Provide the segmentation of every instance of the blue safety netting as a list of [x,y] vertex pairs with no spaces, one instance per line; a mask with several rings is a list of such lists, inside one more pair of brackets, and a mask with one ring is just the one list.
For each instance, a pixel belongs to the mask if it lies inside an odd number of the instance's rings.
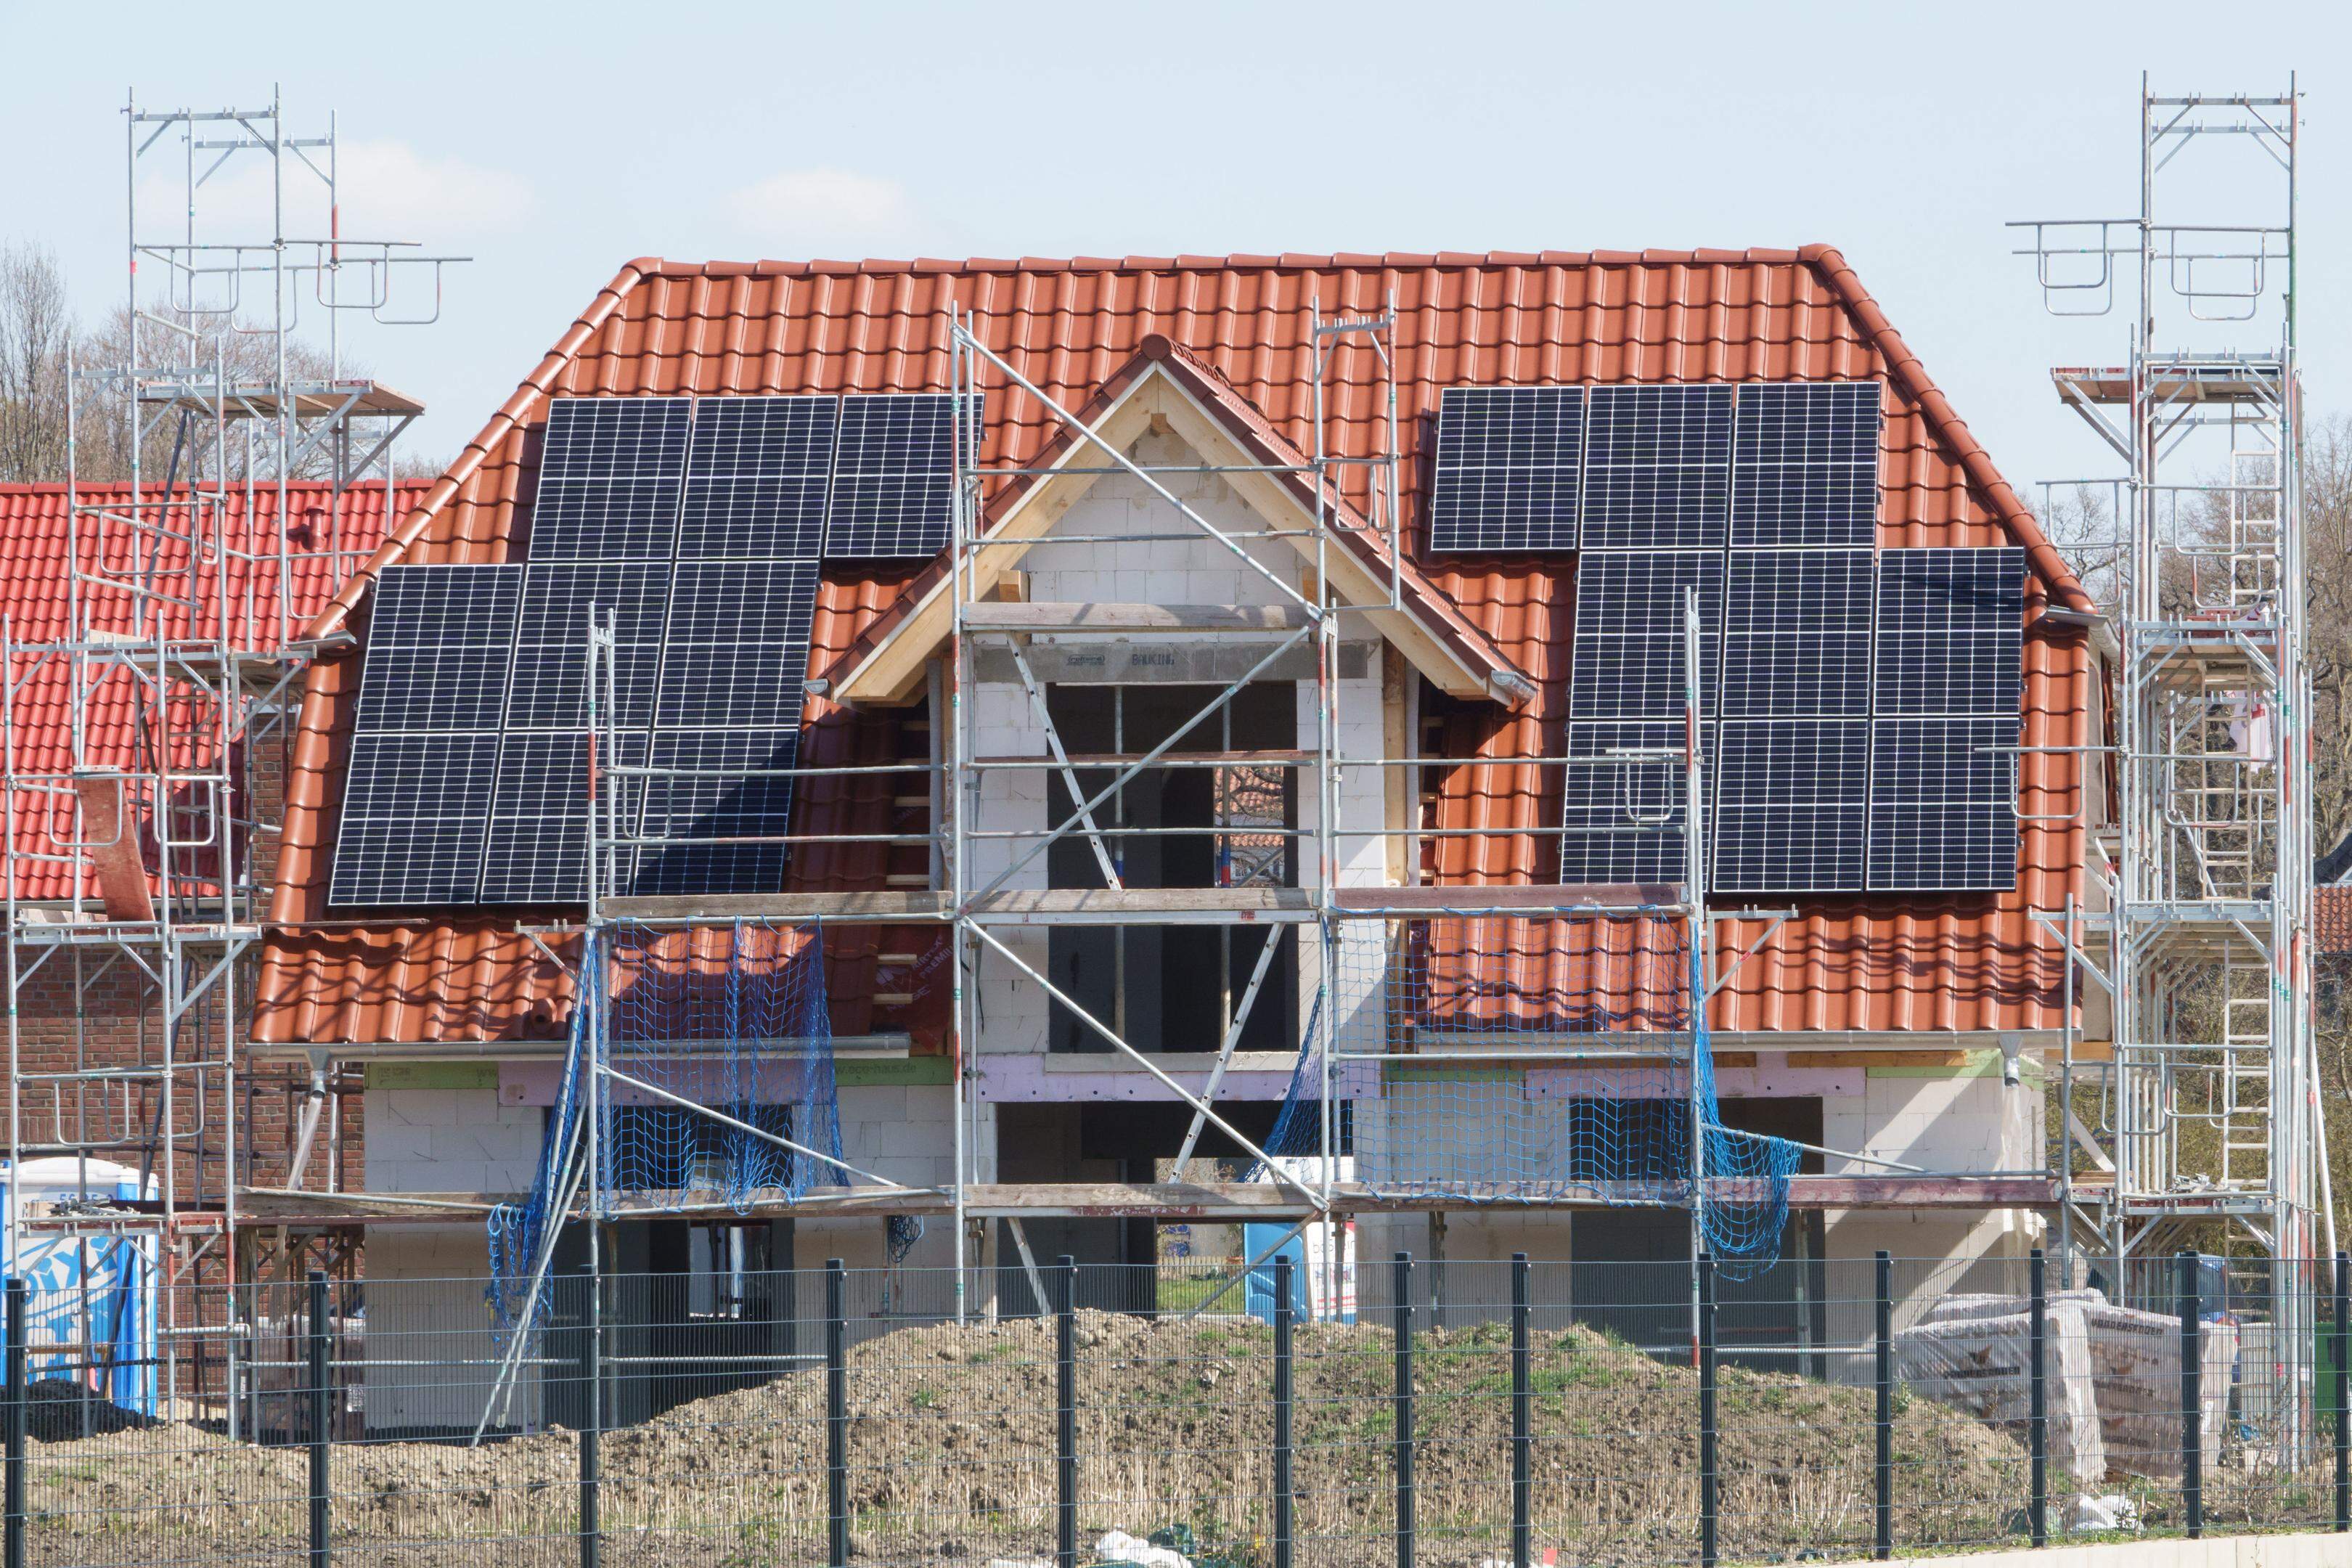
[[1697,1208],[1708,1247],[1732,1272],[1762,1268],[1777,1258],[1799,1150],[1785,1142],[1723,1127],[1685,921],[1662,916],[1454,917],[1342,923],[1328,947],[1331,1054],[1327,1070],[1320,1000],[1310,1016],[1295,1073],[1266,1151],[1289,1162],[1321,1154],[1327,1118],[1346,1179],[1379,1196],[1444,1197],[1469,1204],[1546,1201]]
[[[509,1332],[527,1318],[532,1329],[543,1322],[548,1304],[544,1288],[534,1293],[530,1283],[542,1267],[550,1215],[564,1204],[575,1161],[581,1157],[591,1046],[590,1020],[595,1010],[582,997],[572,1010],[568,1047],[556,1096],[546,1112],[541,1147],[529,1195],[522,1205],[502,1204],[493,1206],[487,1222],[490,1278],[487,1294],[499,1331]],[[602,985],[603,974],[598,941],[593,933],[583,938],[582,971],[585,985]]]
[[1798,1171],[1802,1151],[1789,1140],[1728,1129],[1722,1124],[1706,1022],[1702,1015],[1695,1039],[1693,1063],[1704,1135],[1700,1149],[1702,1166],[1696,1186],[1697,1209],[1706,1246],[1729,1278],[1746,1278],[1777,1263],[1788,1220],[1790,1180]]
[[[546,1250],[549,1224],[579,1181],[592,1100],[598,1103],[595,1181],[601,1203],[653,1211],[726,1205],[742,1212],[762,1199],[791,1200],[819,1185],[846,1184],[843,1171],[807,1152],[839,1160],[841,1138],[822,935],[818,929],[740,921],[730,926],[674,931],[623,926],[583,945],[583,983],[596,989],[574,1006],[571,1040],[528,1200],[496,1207],[488,1219],[492,1303],[502,1331],[518,1322]],[[600,1056],[613,1075],[602,1100],[591,1095],[591,1063]],[[544,1310],[543,1297],[530,1315],[535,1326]]]
[[[795,1199],[814,1185],[843,1184],[840,1169],[772,1140],[780,1138],[838,1160],[841,1140],[822,937],[819,930],[739,921],[730,927],[661,932],[625,927],[614,940],[608,1059],[618,1076],[608,1098],[602,1155],[604,1189],[676,1207],[725,1205],[742,1210],[760,1198]],[[706,1115],[655,1090],[716,1111]]]

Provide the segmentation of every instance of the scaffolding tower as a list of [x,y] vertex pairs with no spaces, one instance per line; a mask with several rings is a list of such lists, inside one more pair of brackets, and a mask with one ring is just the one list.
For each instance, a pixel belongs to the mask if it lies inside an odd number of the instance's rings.
[[2125,364],[2054,369],[2056,393],[2121,459],[2107,537],[2085,540],[2084,568],[2112,632],[2114,731],[2092,760],[2112,755],[2119,827],[2092,836],[2084,902],[2042,914],[2113,1024],[2108,1042],[2069,1036],[2062,1068],[2059,1175],[2066,1245],[2105,1259],[2118,1282],[2172,1249],[2219,1243],[2296,1266],[2333,1250],[2315,1066],[2308,917],[2314,858],[2297,344],[2296,212],[2298,95],[2158,96],[2142,78],[2138,208],[2132,217],[2014,224],[2053,315],[2129,315]]
[[[437,317],[446,256],[341,235],[337,130],[294,135],[277,90],[257,109],[125,109],[126,291],[104,363],[70,366],[65,628],[54,640],[25,640],[0,621],[0,781],[5,787],[9,1121],[6,1230],[12,1252],[26,1235],[124,1237],[157,1275],[166,1402],[178,1396],[169,1354],[186,1281],[238,1277],[237,1198],[254,1166],[239,1058],[268,893],[271,754],[287,747],[301,671],[317,650],[300,642],[306,601],[323,602],[366,554],[346,532],[350,487],[372,477],[390,485],[395,440],[424,410],[417,402],[345,368],[345,318],[421,325]],[[137,1197],[26,1215],[18,1178],[28,1156],[137,1164]],[[289,1135],[289,1182],[300,1186],[331,1110],[321,1058]],[[324,515],[292,516],[295,484],[328,488]],[[37,1012],[67,1034],[27,1037]],[[131,1043],[100,1026],[134,1018]],[[303,349],[304,306],[318,313]]]

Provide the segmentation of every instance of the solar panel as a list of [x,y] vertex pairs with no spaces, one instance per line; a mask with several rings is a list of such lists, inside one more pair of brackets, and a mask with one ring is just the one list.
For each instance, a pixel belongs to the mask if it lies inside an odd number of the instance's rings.
[[827,395],[792,396],[728,396],[701,398],[696,408],[686,470],[678,551],[682,559],[814,559],[821,553],[841,398]]
[[1882,391],[1875,382],[1789,382],[1750,384],[1738,387],[1733,476],[1730,543],[1736,546],[1815,545],[1861,547],[1875,542]]
[[[490,798],[480,901],[487,903],[578,903],[586,898],[589,737],[584,733],[509,731],[503,737],[497,762],[495,789]],[[634,804],[643,793],[635,780],[605,775],[601,786],[622,791],[617,815],[624,828],[636,820]],[[642,734],[620,733],[623,763],[642,767],[646,748]]]
[[1878,713],[1905,715],[2015,715],[2021,708],[2025,563],[2021,547],[1900,549],[1881,553],[1878,568],[1878,625],[1874,679]]
[[1685,600],[1687,588],[1699,591],[1703,670],[1700,687],[1702,713],[1714,713],[1719,679],[1724,595],[1724,556],[1717,552],[1587,552],[1579,557],[1569,717],[1573,720],[1681,719],[1685,711]]
[[359,734],[352,741],[346,772],[329,902],[344,907],[462,903],[475,900],[482,874],[485,817],[488,808],[499,736],[491,733]]
[[[678,770],[674,776],[656,774],[647,782],[645,837],[697,839],[742,837],[772,839],[789,832],[793,781],[791,777],[748,776],[796,766],[799,732],[796,727],[769,730],[695,730],[657,733],[653,745],[653,768]],[[757,892],[781,889],[790,853],[784,843],[678,844],[645,850],[632,889],[640,896],[688,892]]]
[[1717,890],[1737,892],[1855,890],[1864,887],[1870,725],[1865,720],[1727,720],[1721,723],[1711,885]]
[[1687,879],[1685,831],[1685,765],[1679,754],[1685,742],[1685,725],[1678,721],[1572,722],[1567,727],[1568,757],[1605,757],[1614,752],[1672,750],[1675,760],[1564,764],[1564,814],[1560,880],[1565,883],[1683,881]]
[[692,401],[684,397],[562,397],[551,399],[544,428],[529,544],[530,560],[667,560],[675,554],[679,504],[689,437]]
[[655,720],[660,730],[796,727],[800,722],[819,568],[814,561],[778,562],[679,563],[677,573]]
[[507,727],[515,730],[586,728],[587,629],[591,609],[615,633],[610,688],[600,671],[598,699],[613,698],[617,710],[600,714],[600,722],[641,730],[651,722],[670,589],[669,571],[641,562],[582,563],[536,563],[528,567],[513,656],[513,680],[507,709]]
[[927,558],[945,549],[950,539],[954,478],[952,425],[956,397],[947,394],[846,395],[842,398],[824,552],[828,558]]
[[1432,482],[1429,547],[1432,551],[1571,550],[1578,546],[1579,481],[1584,437],[1585,391],[1580,386],[1454,387],[1442,392]]
[[1729,385],[1610,385],[1591,389],[1583,484],[1581,542],[1584,548],[1721,548],[1727,536],[1735,392]]
[[1871,710],[1872,551],[1740,551],[1729,553],[1726,590],[1723,713],[1730,718],[1868,716]]
[[443,732],[495,731],[500,723],[507,665],[511,654],[522,569],[515,565],[393,565],[380,571],[373,584],[356,722],[360,732]]
[[2016,885],[2018,829],[2015,803],[2019,719],[2013,714],[1996,718],[1880,719],[1874,725],[1868,884],[1872,890],[1946,889],[2006,889]]

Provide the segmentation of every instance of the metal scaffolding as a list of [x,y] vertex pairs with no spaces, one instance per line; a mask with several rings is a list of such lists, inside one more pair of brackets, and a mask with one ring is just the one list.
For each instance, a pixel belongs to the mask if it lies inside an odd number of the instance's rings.
[[2112,630],[2114,735],[2088,759],[2114,758],[2118,828],[2092,835],[2084,903],[2041,912],[2113,1027],[2104,1043],[2070,1029],[2060,1076],[2064,1149],[2056,1162],[2069,1245],[2106,1258],[2121,1280],[2133,1262],[2216,1239],[2290,1263],[2333,1252],[2315,1068],[2308,919],[2314,859],[2296,317],[2297,95],[2157,96],[2142,79],[2138,209],[2133,217],[2015,224],[2054,315],[2130,313],[2125,364],[2053,370],[2057,394],[2122,461],[2108,537],[2085,540],[2084,571]]
[[[417,325],[435,319],[446,258],[341,234],[337,134],[293,135],[276,92],[264,108],[208,110],[125,107],[126,292],[107,364],[74,364],[68,382],[68,566],[62,636],[27,641],[0,621],[0,783],[5,785],[10,1172],[6,1227],[13,1250],[31,1222],[47,1234],[136,1237],[163,1283],[235,1276],[238,1194],[254,1166],[240,1058],[266,904],[271,750],[282,750],[307,662],[298,593],[331,592],[366,554],[345,540],[350,487],[372,476],[390,484],[394,443],[422,405],[344,367],[345,318]],[[16,1177],[28,1155],[137,1163],[139,1198],[29,1220]],[[321,1057],[289,1138],[292,1184],[299,1185],[333,1114]],[[295,484],[328,489],[324,515],[292,516]],[[266,235],[224,238],[264,203]],[[319,314],[308,352],[296,337],[305,302]],[[165,1347],[182,1292],[163,1289]],[[133,1019],[132,1046],[100,1026]]]
[[[612,635],[591,620],[589,668],[599,763],[591,795],[585,968],[594,968],[614,928],[704,926],[733,916],[838,926],[933,924],[951,945],[955,1007],[947,1046],[954,1100],[948,1178],[910,1186],[847,1167],[864,1184],[854,1192],[754,1203],[741,1213],[934,1215],[952,1221],[956,1311],[989,1258],[985,1226],[999,1218],[1027,1261],[1022,1218],[1102,1213],[1272,1220],[1297,1233],[1349,1209],[1443,1212],[1446,1194],[1370,1194],[1345,1179],[1336,1113],[1341,1074],[1397,1063],[1411,1045],[1382,1023],[1370,1039],[1342,1039],[1335,972],[1344,930],[1444,921],[1650,920],[1675,927],[1688,970],[1672,982],[1696,1013],[1711,963],[1698,832],[1685,879],[1670,887],[1423,886],[1416,847],[1438,831],[1418,820],[1419,788],[1376,789],[1380,820],[1343,812],[1349,780],[1418,779],[1430,767],[1685,769],[1687,799],[1703,800],[1696,746],[1592,757],[1436,757],[1345,742],[1339,719],[1343,629],[1406,607],[1391,312],[1332,321],[1317,312],[1311,325],[1312,447],[1291,461],[1190,450],[1171,464],[1139,456],[1116,405],[1091,423],[1031,382],[961,312],[945,323],[955,405],[955,508],[947,563],[948,635],[929,670],[930,762],[779,771],[798,779],[847,773],[929,777],[934,805],[930,835],[793,834],[788,843],[928,843],[935,852],[927,889],[637,898],[624,892],[635,857],[683,842],[638,830],[628,815],[667,770],[625,760],[614,725]],[[1184,1154],[1167,1180],[1117,1190],[999,1181],[979,1085],[984,972],[1034,984],[1070,1021],[1191,1113]],[[1179,1082],[1116,1015],[1098,1017],[1021,949],[1023,931],[1190,925],[1261,936],[1245,983],[1231,966],[1214,1065],[1199,1089]],[[1222,660],[1215,694],[1152,744],[1087,755],[1059,733],[1035,661],[1057,643],[1113,637],[1149,643],[1173,636],[1215,646]],[[1012,563],[1038,544],[1116,545],[1209,541],[1269,603],[1244,605],[1036,604],[1013,585]],[[1299,1054],[1318,1073],[1312,1154],[1280,1161],[1234,1126],[1219,1093],[1286,932],[1311,1035]],[[587,1045],[574,1131],[559,1129],[555,1213],[615,1218],[597,1178],[596,1135],[613,1089],[645,1089],[612,1066],[604,991],[577,968]],[[983,516],[991,497],[1048,478],[1122,478],[1147,496],[1151,522],[1116,537],[1003,525]],[[1688,1079],[1699,1030],[1687,1027],[1624,1043],[1538,1035],[1490,1042],[1481,1056],[1526,1065],[1672,1063]],[[1234,748],[1219,727],[1255,679],[1312,687],[1317,719],[1292,748]],[[1130,824],[1110,814],[1122,789],[1150,770],[1210,770],[1216,805],[1209,828]],[[1326,391],[1341,353],[1370,356],[1384,437],[1371,457],[1337,455],[1326,433]],[[1204,831],[1213,837],[1212,886],[1130,887],[1123,874],[1136,846]],[[1305,521],[1219,521],[1184,492],[1210,474],[1232,482],[1295,484]],[[1000,461],[983,457],[982,408],[1021,395],[1042,405],[1054,437],[1041,455]],[[1247,1184],[1192,1179],[1192,1152],[1211,1127],[1254,1160],[1264,1179]],[[1010,756],[976,701],[984,679],[1017,707],[1038,743]],[[1048,888],[1040,858],[1058,843],[1084,844],[1100,885]],[[1663,1188],[1597,1199],[1698,1211],[1703,1184],[1695,1169]],[[1556,828],[1517,823],[1449,831],[1556,840]],[[554,1255],[550,1224],[520,1294],[529,1301]],[[1367,842],[1380,847],[1382,875],[1346,868]],[[1059,781],[1063,806],[1037,811],[1042,780]],[[800,1156],[839,1164],[821,1151],[761,1132]],[[1657,820],[1633,812],[1624,831],[1655,832]],[[1743,1137],[1708,1122],[1699,1131],[1717,1143]]]

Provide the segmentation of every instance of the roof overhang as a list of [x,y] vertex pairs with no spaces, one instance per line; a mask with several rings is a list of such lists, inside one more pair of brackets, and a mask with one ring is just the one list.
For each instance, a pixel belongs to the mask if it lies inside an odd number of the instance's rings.
[[[1295,449],[1226,405],[1214,388],[1192,385],[1205,374],[1163,345],[1140,355],[1078,416],[1106,444],[1124,453],[1150,428],[1165,428],[1217,469],[1240,497],[1306,562],[1318,558],[1312,479],[1307,475],[1265,472],[1304,461]],[[1454,696],[1517,704],[1535,695],[1534,683],[1437,595],[1409,562],[1399,571],[1361,517],[1347,510],[1331,531],[1340,546],[1322,552],[1336,598],[1352,607],[1439,689]],[[1101,447],[1073,435],[1059,440],[1034,463],[1030,481],[998,497],[985,520],[991,544],[965,563],[967,603],[989,599],[1034,544],[1041,543],[1106,474]],[[953,583],[943,566],[927,574],[908,607],[853,652],[831,677],[833,700],[855,705],[903,706],[924,695],[928,668],[953,633]]]

